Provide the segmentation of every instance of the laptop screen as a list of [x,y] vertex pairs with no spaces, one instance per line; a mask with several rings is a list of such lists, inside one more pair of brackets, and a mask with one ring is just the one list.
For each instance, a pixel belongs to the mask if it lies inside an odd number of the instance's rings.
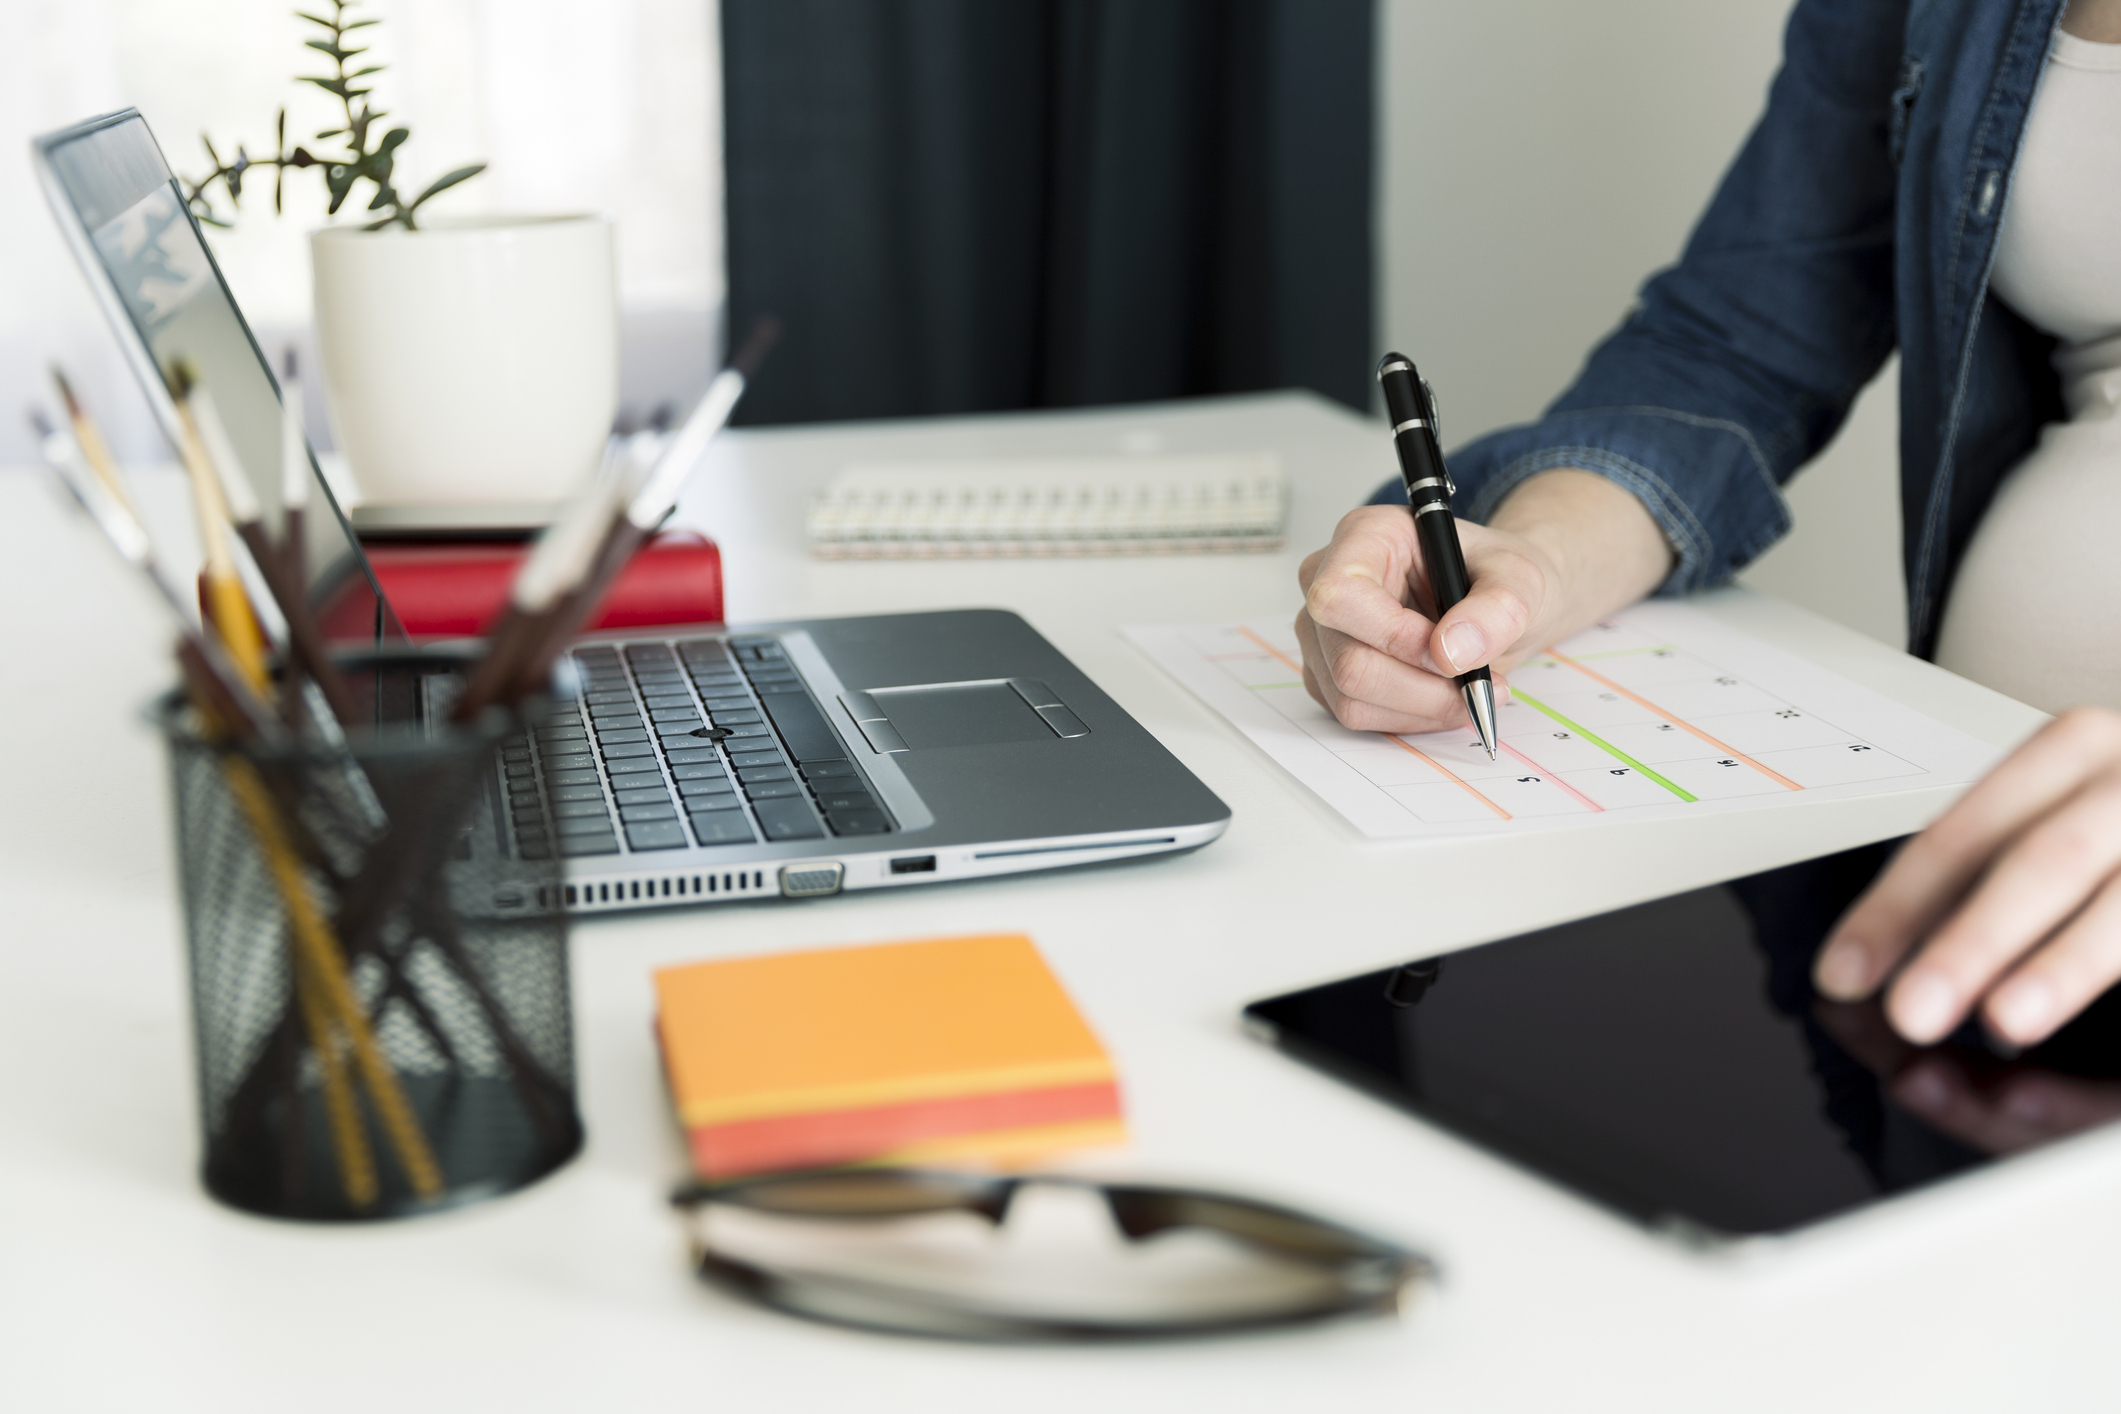
[[[145,121],[131,109],[36,139],[35,148],[51,202],[165,433],[175,446],[181,429],[166,380],[181,361],[211,393],[237,458],[265,510],[267,527],[276,540],[283,531],[281,392]],[[311,601],[328,641],[352,645],[404,639],[351,529],[311,456],[311,501],[302,520]]]

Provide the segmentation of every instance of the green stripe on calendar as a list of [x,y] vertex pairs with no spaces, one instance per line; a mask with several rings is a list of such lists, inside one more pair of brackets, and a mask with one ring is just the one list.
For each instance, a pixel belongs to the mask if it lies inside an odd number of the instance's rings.
[[1512,685],[1511,690],[1512,697],[1533,707],[1557,723],[1611,755],[1688,803],[1698,803],[1698,798],[1610,743]]

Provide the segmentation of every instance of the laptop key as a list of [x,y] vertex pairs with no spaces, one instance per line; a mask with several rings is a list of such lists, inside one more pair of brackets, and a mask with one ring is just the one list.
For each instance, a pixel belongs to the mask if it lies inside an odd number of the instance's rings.
[[554,815],[561,819],[591,816],[606,818],[606,807],[601,799],[556,802],[553,808]]
[[745,794],[754,801],[792,798],[800,800],[802,790],[792,781],[748,782],[744,784]]
[[[547,779],[554,788],[567,787],[592,786],[600,784],[600,777],[594,769],[577,769],[553,770]],[[581,759],[586,763],[588,758]]]
[[628,846],[635,851],[648,851],[689,847],[690,841],[683,826],[672,820],[627,825],[625,830]]
[[559,820],[555,824],[555,832],[563,841],[570,838],[610,833],[612,828],[610,820],[605,816],[588,818]]
[[591,784],[559,786],[550,791],[555,802],[567,801],[600,800],[603,794],[601,785]]
[[798,691],[792,694],[767,693],[761,700],[797,761],[845,759],[846,753],[836,734],[807,695]]
[[680,779],[678,783],[679,793],[684,796],[709,795],[734,791],[734,784],[724,775],[718,772],[710,778]]
[[735,767],[755,766],[775,766],[785,764],[779,752],[770,750],[745,750],[733,752],[730,759]]
[[677,819],[677,811],[667,803],[622,806],[619,813],[622,822],[628,825]]
[[692,828],[701,845],[754,842],[756,838],[750,824],[740,812],[723,812],[710,815],[695,815],[692,819]]
[[713,813],[723,811],[732,811],[740,809],[740,802],[737,796],[733,792],[688,798],[685,803],[688,812],[694,814]]
[[669,803],[670,798],[668,790],[658,785],[652,789],[624,789],[616,792],[616,802],[621,807]]
[[865,791],[855,789],[851,790],[818,790],[817,802],[828,814],[836,816],[836,812],[847,810],[873,810],[877,807],[874,798]]
[[669,759],[673,766],[717,764],[717,754],[710,745],[699,744],[689,748],[668,750]]
[[672,776],[681,782],[688,780],[717,779],[725,778],[726,774],[719,762],[710,760],[702,762],[672,762]]
[[607,768],[617,789],[620,776],[645,774],[651,779],[660,778],[655,757],[651,754],[646,756],[618,758],[607,761]]
[[604,747],[602,753],[607,760],[652,756],[654,752],[653,746],[645,740],[617,743]]
[[613,854],[619,853],[615,834],[605,833],[600,835],[563,837],[560,842],[560,852],[564,858]]
[[760,801],[754,807],[766,836],[770,840],[783,840],[817,838],[823,834],[822,829],[806,803],[798,799],[771,799]]
[[792,774],[786,766],[778,763],[770,766],[739,766],[736,773],[739,779],[747,782],[762,781],[789,781],[793,779]]
[[599,689],[585,693],[583,700],[592,705],[631,704],[634,698],[630,692],[620,689]]
[[616,745],[645,742],[649,739],[645,729],[633,727],[600,733],[598,739],[600,747],[607,748],[606,754],[609,754],[608,748]]
[[802,761],[798,767],[806,779],[815,780],[842,777],[858,777],[858,773],[850,761],[843,760]]
[[829,810],[827,817],[835,833],[843,836],[875,834],[889,832],[889,822],[882,812],[873,809]]

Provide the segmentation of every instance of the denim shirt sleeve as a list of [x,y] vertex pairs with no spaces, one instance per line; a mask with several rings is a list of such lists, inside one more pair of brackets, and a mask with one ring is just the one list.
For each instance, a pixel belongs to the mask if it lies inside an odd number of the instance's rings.
[[[1780,487],[1834,436],[1856,396],[1889,355],[1895,340],[1893,261],[1895,173],[1888,134],[1908,0],[1800,0],[1787,26],[1783,66],[1772,85],[1768,108],[1725,177],[1677,265],[1650,278],[1625,323],[1591,353],[1581,375],[1534,423],[1494,432],[1454,452],[1450,462],[1463,515],[1484,522],[1509,492],[1537,472],[1571,466],[1602,475],[1637,495],[1666,533],[1677,562],[1661,593],[1680,593],[1724,582],[1788,530],[1791,521]],[[1387,486],[1375,499],[1404,502],[1404,490]]]

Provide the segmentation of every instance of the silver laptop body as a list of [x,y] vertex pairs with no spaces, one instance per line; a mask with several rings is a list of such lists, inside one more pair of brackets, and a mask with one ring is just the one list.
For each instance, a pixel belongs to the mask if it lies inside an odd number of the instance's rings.
[[[961,611],[588,635],[575,644],[559,675],[572,694],[549,722],[502,752],[476,848],[563,858],[568,906],[585,911],[839,893],[1070,866],[1202,847],[1226,829],[1229,809],[1031,626],[1006,610]],[[270,519],[279,518],[280,390],[143,118],[129,109],[35,139],[32,152],[52,205],[166,433],[176,442],[179,423],[160,370],[179,355],[199,366]],[[328,485],[312,464],[314,506],[304,519],[312,599],[343,631],[349,621],[384,645],[404,635]]]

